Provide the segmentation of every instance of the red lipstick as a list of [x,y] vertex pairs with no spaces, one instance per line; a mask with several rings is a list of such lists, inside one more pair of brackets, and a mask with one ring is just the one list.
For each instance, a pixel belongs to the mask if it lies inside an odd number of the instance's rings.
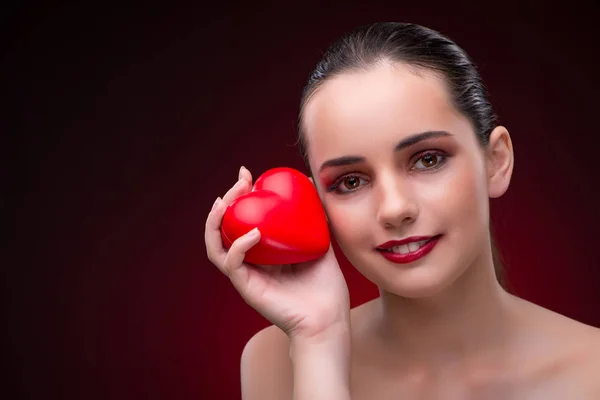
[[[425,236],[411,237],[401,240],[394,240],[383,243],[377,247],[377,251],[384,257],[390,261],[397,263],[404,264],[413,262],[427,255],[436,245],[442,235],[435,236]],[[421,241],[427,241],[415,251],[410,251],[406,254],[402,254],[391,251],[393,247],[407,244],[413,242],[418,242]]]

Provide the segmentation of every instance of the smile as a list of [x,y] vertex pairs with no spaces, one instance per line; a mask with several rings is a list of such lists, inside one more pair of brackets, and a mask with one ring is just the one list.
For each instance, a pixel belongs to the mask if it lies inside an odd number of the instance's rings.
[[408,244],[401,245],[395,246],[389,249],[384,250],[382,251],[387,251],[402,254],[406,254],[411,253],[416,251],[430,241],[428,240],[421,240],[423,241],[416,242],[412,242]]
[[430,253],[439,241],[442,235],[439,235],[429,239],[398,245],[384,249],[378,248],[377,251],[388,260],[397,263],[405,264],[413,262],[425,256]]

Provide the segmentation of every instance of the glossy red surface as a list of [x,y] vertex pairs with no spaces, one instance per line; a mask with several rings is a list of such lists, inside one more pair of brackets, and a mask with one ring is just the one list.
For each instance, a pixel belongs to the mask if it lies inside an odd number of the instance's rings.
[[255,227],[261,232],[261,241],[246,253],[245,261],[252,264],[271,265],[301,263],[319,258],[325,254],[330,244],[330,237],[325,213],[314,185],[304,174],[292,168],[280,167],[268,170],[257,179],[251,192],[237,198],[229,205],[224,215],[221,230],[224,247],[229,248],[234,241]]

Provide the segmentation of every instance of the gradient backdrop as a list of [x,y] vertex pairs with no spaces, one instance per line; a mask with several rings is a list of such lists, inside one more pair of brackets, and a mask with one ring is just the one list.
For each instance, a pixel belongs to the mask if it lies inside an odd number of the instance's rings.
[[[207,259],[203,240],[205,218],[213,202],[236,181],[239,165],[245,165],[257,176],[276,165],[305,169],[294,144],[297,107],[303,83],[328,43],[354,26],[387,19],[420,23],[448,34],[467,50],[478,63],[501,121],[512,133],[516,157],[514,180],[505,196],[492,202],[493,222],[517,294],[580,321],[600,327],[600,260],[598,250],[600,160],[598,133],[598,8],[593,1],[517,6],[501,1],[470,7],[449,2],[365,2],[350,5],[316,2],[230,4],[146,6],[142,7],[64,4],[22,5],[4,13],[2,65],[11,129],[7,123],[3,175],[5,193],[1,205],[14,229],[3,247],[16,255],[2,264],[4,362],[8,364],[5,389],[12,399],[239,399],[239,358],[245,342],[268,323],[245,304],[228,282]],[[374,297],[377,290],[339,256],[355,306]]]

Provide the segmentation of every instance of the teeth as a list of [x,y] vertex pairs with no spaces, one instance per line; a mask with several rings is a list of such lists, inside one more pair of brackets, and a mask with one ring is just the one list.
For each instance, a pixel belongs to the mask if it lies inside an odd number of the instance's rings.
[[398,246],[394,246],[394,247],[390,249],[390,251],[396,253],[405,254],[409,253],[409,249],[408,245],[402,245]]
[[390,251],[395,253],[406,254],[410,252],[413,252],[417,250],[425,244],[428,241],[425,240],[417,242],[412,242],[408,244],[397,246],[395,246],[388,251]]
[[416,251],[421,246],[417,243],[419,242],[412,242],[408,244],[408,249],[412,252]]

